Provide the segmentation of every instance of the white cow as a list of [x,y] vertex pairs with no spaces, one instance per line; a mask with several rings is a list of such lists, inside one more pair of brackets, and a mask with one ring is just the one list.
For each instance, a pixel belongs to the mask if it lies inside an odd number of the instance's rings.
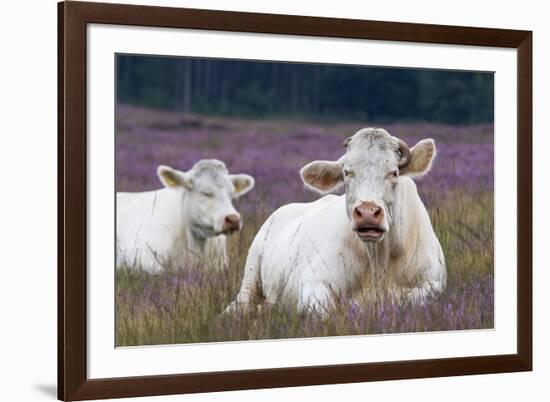
[[[299,171],[306,187],[323,194],[345,186],[345,196],[327,195],[314,202],[289,204],[278,209],[268,218],[256,236],[249,250],[241,288],[234,302],[225,310],[231,312],[263,301],[267,303],[290,302],[302,310],[313,310],[323,313],[338,297],[364,294],[377,295],[371,291],[378,286],[393,296],[406,297],[421,303],[429,293],[443,291],[446,284],[446,269],[443,252],[434,232],[426,209],[418,195],[415,183],[410,178],[428,173],[436,153],[435,145],[432,139],[422,140],[411,149],[401,140],[392,136],[383,129],[365,128],[345,141],[346,153],[337,161],[313,161]],[[375,280],[370,290],[363,287],[366,272]]]
[[216,160],[200,160],[187,172],[179,171],[166,166],[158,166],[157,173],[165,188],[153,191],[137,193],[117,193],[117,265],[157,272],[163,269],[184,267],[189,264],[207,261],[211,265],[222,268],[227,265],[226,242],[225,235],[241,228],[242,221],[231,200],[245,194],[254,187],[254,179],[247,174],[229,175],[223,162]]

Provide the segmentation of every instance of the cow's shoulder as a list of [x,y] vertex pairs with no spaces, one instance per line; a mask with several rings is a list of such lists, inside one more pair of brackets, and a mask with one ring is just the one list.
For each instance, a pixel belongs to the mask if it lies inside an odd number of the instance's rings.
[[266,223],[266,233],[284,238],[288,237],[299,243],[301,238],[324,240],[329,238],[340,232],[339,229],[341,225],[345,225],[349,221],[346,216],[344,196],[327,195],[317,200],[307,203],[296,203],[288,204],[278,209],[270,218]]
[[402,215],[407,216],[410,221],[411,216],[416,214],[421,213],[425,210],[425,206],[419,196],[416,184],[411,178],[404,176],[400,176],[399,181],[398,192],[397,196],[399,207],[399,211]]
[[342,196],[331,195],[327,195],[315,201],[304,203],[290,203],[280,207],[273,213],[270,219],[277,220],[282,220],[284,221],[298,217],[304,218],[311,215],[315,215],[327,208],[339,202]]
[[142,202],[142,198],[141,193],[135,192],[118,192],[116,196],[116,202],[117,214],[127,213],[133,209]]
[[399,179],[399,185],[400,191],[401,191],[406,194],[404,195],[409,195],[416,194],[417,192],[417,188],[416,184],[414,180],[407,176],[400,176]]
[[146,192],[126,193],[117,193],[117,216],[121,218],[126,217],[133,221],[138,221],[142,223],[148,222],[149,223],[169,224],[174,221],[174,217],[181,203],[181,197],[178,192],[171,189],[161,189]]

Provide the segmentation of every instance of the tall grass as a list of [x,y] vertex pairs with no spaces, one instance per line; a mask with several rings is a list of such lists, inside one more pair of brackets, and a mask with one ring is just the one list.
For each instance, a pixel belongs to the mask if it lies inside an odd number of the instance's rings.
[[116,275],[116,344],[120,346],[344,335],[493,328],[493,125],[457,126],[427,123],[393,123],[382,126],[412,146],[420,139],[431,137],[436,141],[438,155],[429,174],[417,183],[420,195],[428,209],[435,230],[444,251],[448,272],[448,285],[444,293],[420,307],[384,298],[375,302],[342,300],[324,317],[300,313],[293,306],[278,305],[239,315],[224,316],[220,314],[237,293],[248,248],[257,230],[275,208],[290,202],[308,202],[318,197],[305,190],[298,176],[299,168],[316,159],[337,160],[343,153],[342,140],[362,127],[376,125],[366,121],[316,122],[284,119],[258,120],[225,119],[157,111],[117,104],[116,163],[116,191],[144,191],[159,188],[160,184],[154,172],[159,164],[166,164],[185,171],[201,158],[216,158],[224,161],[231,173],[249,173],[256,179],[256,187],[234,204],[246,220],[243,230],[228,239],[230,267],[224,274],[198,266],[174,267],[180,270],[154,275],[121,266]]
[[280,305],[265,307],[251,312],[228,315],[219,314],[234,298],[238,291],[248,247],[257,231],[267,216],[266,210],[249,215],[243,230],[228,238],[230,264],[226,273],[222,274],[206,267],[180,267],[176,270],[155,275],[127,267],[121,267],[116,274],[117,346],[206,342],[326,336],[493,328],[493,192],[472,192],[465,190],[451,192],[437,207],[429,209],[432,222],[445,254],[448,271],[448,285],[444,293],[430,299],[423,305],[413,305],[408,302],[382,298],[374,302],[342,300],[324,316],[298,312],[294,306]]

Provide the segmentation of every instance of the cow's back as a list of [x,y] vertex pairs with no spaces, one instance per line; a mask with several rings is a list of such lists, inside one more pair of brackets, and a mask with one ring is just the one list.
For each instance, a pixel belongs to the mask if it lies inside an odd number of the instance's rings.
[[117,236],[117,264],[132,268],[156,271],[160,269],[156,256],[163,255],[172,246],[174,234],[172,229],[174,222],[175,201],[172,196],[163,189],[154,191],[137,193],[117,193],[117,226],[116,230]]

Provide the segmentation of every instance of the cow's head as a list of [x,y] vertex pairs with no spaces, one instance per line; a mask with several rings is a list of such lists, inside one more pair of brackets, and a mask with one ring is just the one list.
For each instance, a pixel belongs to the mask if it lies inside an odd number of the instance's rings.
[[415,177],[424,175],[428,172],[436,152],[434,141],[430,139],[421,140],[411,150],[404,141],[390,135],[385,129],[365,128],[345,140],[346,153],[337,161],[314,161],[303,167],[300,172],[303,181],[307,187],[323,194],[333,191],[342,185],[345,185],[346,208],[353,230],[361,240],[370,242],[381,241],[392,223],[392,207],[400,181],[400,175]]
[[168,188],[182,192],[182,212],[189,220],[190,227],[194,234],[201,238],[205,238],[229,233],[240,229],[242,225],[240,214],[234,208],[232,201],[251,190],[254,186],[254,178],[245,174],[229,174],[224,163],[214,159],[212,160],[200,160],[187,172],[179,171],[167,166],[158,166],[157,173],[162,183]]

